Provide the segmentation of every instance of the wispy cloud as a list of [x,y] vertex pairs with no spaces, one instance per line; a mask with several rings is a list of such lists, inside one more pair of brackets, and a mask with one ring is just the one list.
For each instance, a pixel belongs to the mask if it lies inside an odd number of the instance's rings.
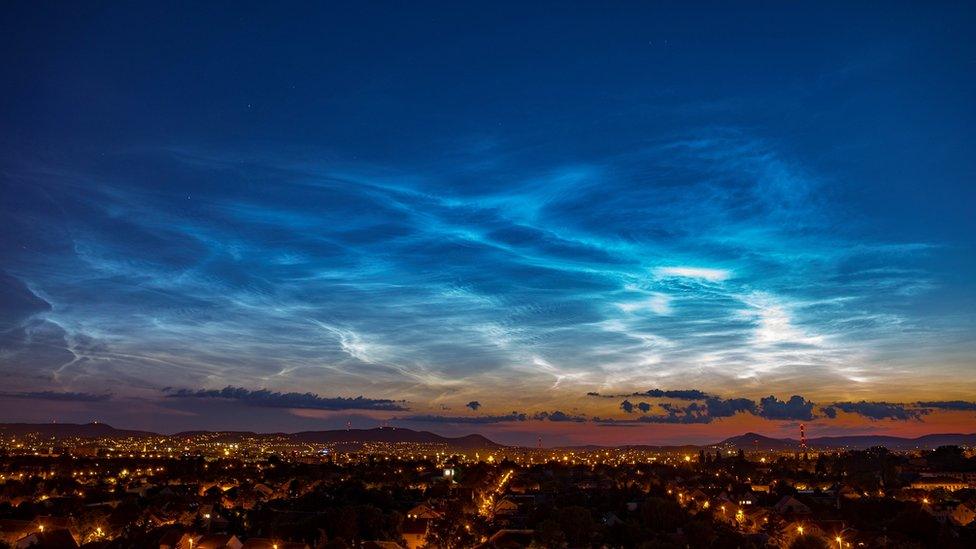
[[[709,130],[573,165],[514,165],[508,156],[481,165],[474,182],[466,166],[375,166],[299,160],[280,150],[251,158],[191,149],[141,150],[137,159],[168,177],[165,189],[146,180],[83,172],[27,173],[19,210],[0,205],[10,222],[49,229],[22,231],[31,249],[57,250],[43,255],[15,252],[16,294],[35,301],[2,332],[5,365],[28,376],[40,370],[66,387],[89,387],[103,379],[116,395],[182,380],[189,386],[266,387],[274,393],[307,386],[314,396],[338,387],[354,393],[396,395],[421,414],[450,397],[460,406],[481,394],[499,392],[503,409],[598,389],[617,398],[703,398],[710,392],[755,394],[759,386],[777,394],[838,395],[860,396],[913,377],[900,356],[888,357],[911,334],[913,354],[959,331],[933,332],[913,306],[923,297],[906,289],[935,284],[920,257],[933,251],[916,243],[846,238],[841,217],[817,199],[820,181],[770,143],[734,130]],[[701,387],[701,395],[632,394],[611,388],[675,385],[679,382]],[[226,186],[227,174],[243,172],[275,182],[268,187]],[[107,162],[106,171],[133,159],[125,155]]]
[[681,266],[671,266],[667,267],[659,267],[655,269],[655,275],[659,277],[681,277],[705,280],[711,282],[721,282],[726,280],[733,276],[731,272],[725,269]]

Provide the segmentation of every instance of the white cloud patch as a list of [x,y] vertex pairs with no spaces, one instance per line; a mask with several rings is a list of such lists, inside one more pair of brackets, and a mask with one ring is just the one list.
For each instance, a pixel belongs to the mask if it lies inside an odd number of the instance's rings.
[[315,323],[335,337],[341,351],[350,357],[368,364],[380,364],[390,359],[389,349],[385,345],[368,342],[359,334],[352,330],[331,326],[314,320]]
[[659,293],[654,293],[650,298],[634,301],[617,303],[617,306],[623,311],[627,313],[636,313],[644,311],[649,311],[655,314],[664,316],[672,314],[671,299],[667,294]]
[[746,314],[755,318],[756,326],[753,336],[754,343],[758,345],[768,345],[784,343],[791,343],[809,345],[820,345],[823,341],[823,337],[818,335],[810,335],[794,325],[791,314],[787,306],[763,293],[754,293],[743,300],[752,309]]

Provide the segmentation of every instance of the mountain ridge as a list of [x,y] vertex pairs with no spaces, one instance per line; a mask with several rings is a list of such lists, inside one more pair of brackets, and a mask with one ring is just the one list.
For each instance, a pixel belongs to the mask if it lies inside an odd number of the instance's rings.
[[[143,430],[119,429],[103,423],[93,422],[85,424],[65,423],[0,423],[0,434],[8,436],[21,436],[32,433],[48,437],[106,438],[186,437],[210,434],[227,441],[264,437],[283,437],[292,442],[352,444],[365,442],[382,443],[435,443],[463,449],[517,447],[501,444],[477,433],[454,437],[443,436],[429,431],[420,431],[406,428],[380,427],[369,429],[351,429],[261,433],[252,431],[196,430],[183,431],[167,435]],[[807,447],[812,450],[823,449],[863,449],[875,446],[884,446],[892,450],[930,449],[943,445],[963,445],[976,446],[976,433],[933,433],[911,438],[886,435],[850,435],[815,437],[807,440]],[[580,445],[572,448],[608,448],[613,447],[642,448],[675,451],[720,447],[748,450],[754,449],[779,451],[800,449],[800,442],[796,439],[771,437],[752,432],[748,432],[709,444],[679,444],[669,445],[635,444],[614,446]]]
[[213,434],[218,440],[231,441],[246,438],[271,437],[283,437],[292,442],[325,443],[361,443],[366,442],[389,443],[424,443],[445,444],[452,447],[469,449],[500,447],[504,446],[479,434],[470,434],[457,437],[448,437],[427,431],[419,431],[402,428],[380,427],[369,429],[358,429],[284,432],[261,433],[250,431],[223,431],[197,430],[183,431],[167,435],[148,431],[117,429],[107,424],[94,422],[85,424],[59,423],[42,424],[20,423],[0,423],[0,434],[19,436],[34,434],[48,437],[107,438],[186,437]]

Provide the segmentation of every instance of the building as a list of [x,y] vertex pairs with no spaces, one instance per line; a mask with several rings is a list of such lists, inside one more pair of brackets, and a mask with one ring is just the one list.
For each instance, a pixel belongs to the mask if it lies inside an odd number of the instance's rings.
[[974,508],[974,504],[970,502],[971,503],[960,503],[953,509],[949,516],[954,523],[962,526],[966,526],[976,520],[976,508]]
[[929,491],[939,489],[943,489],[947,491],[952,492],[968,488],[970,484],[966,481],[952,476],[934,476],[932,477],[923,477],[911,483],[911,488]]
[[242,549],[310,549],[307,544],[300,542],[285,541],[279,540],[274,540],[267,538],[249,538],[242,544]]
[[403,538],[406,544],[406,549],[418,549],[426,543],[429,525],[429,520],[423,519],[408,519],[404,521],[401,532]]
[[780,501],[775,504],[773,508],[776,512],[782,515],[792,514],[793,515],[807,515],[811,514],[811,509],[805,504],[790,496],[784,496]]
[[198,539],[192,546],[198,549],[242,549],[243,545],[241,541],[234,535],[222,534],[216,535],[205,535]]

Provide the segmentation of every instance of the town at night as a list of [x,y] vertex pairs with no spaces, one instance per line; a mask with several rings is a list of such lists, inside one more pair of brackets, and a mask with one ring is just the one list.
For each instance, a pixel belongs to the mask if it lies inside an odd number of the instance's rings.
[[445,438],[429,433],[386,428],[265,435],[241,432],[189,432],[168,436],[90,425],[2,425],[1,498],[0,540],[14,547],[42,546],[198,548],[256,548],[591,547],[814,547],[826,542],[832,547],[916,547],[936,541],[946,547],[971,547],[976,541],[972,526],[976,517],[976,434],[955,440],[900,439],[894,451],[857,438],[815,448],[806,440],[779,440],[749,435],[702,447],[584,447],[554,448],[502,446],[482,437]]

